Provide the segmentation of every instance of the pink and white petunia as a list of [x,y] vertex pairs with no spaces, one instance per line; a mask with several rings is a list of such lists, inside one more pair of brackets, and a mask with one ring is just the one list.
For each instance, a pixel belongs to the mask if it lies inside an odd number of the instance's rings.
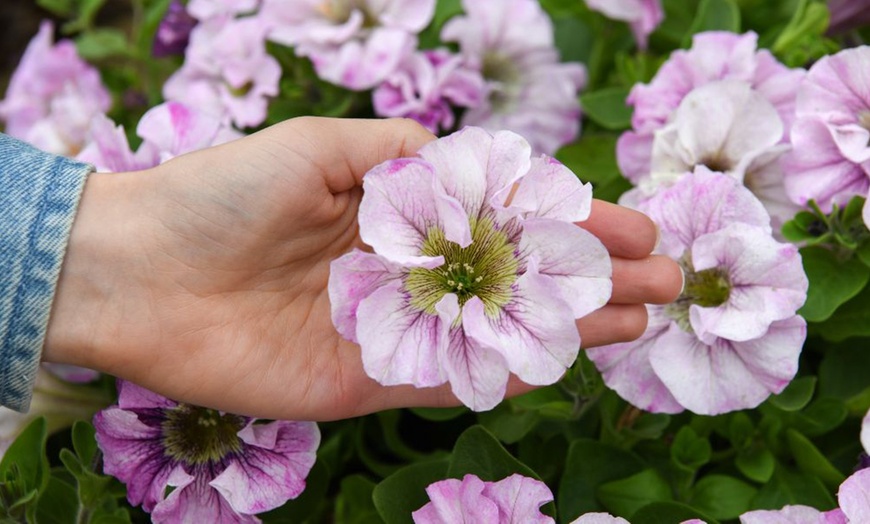
[[321,435],[314,422],[275,421],[260,423],[253,419],[175,402],[128,382],[119,381],[118,405],[99,412],[94,419],[97,442],[103,453],[104,471],[127,484],[127,498],[132,505],[142,505],[155,522],[260,522],[254,515],[283,505],[287,500],[295,498],[305,489],[305,479],[314,463]]
[[592,10],[600,12],[610,18],[628,23],[631,29],[639,48],[644,51],[647,47],[648,37],[664,18],[664,13],[660,0],[586,0],[587,6]]
[[190,0],[186,7],[189,14],[193,17],[201,21],[228,15],[234,16],[253,12],[257,10],[261,0]]
[[[787,162],[786,191],[797,204],[804,205],[812,198],[823,211],[830,212],[834,204],[843,206],[854,196],[867,196],[870,189],[870,79],[866,73],[870,65],[870,46],[863,46],[824,57],[813,65],[800,87],[796,111],[797,119],[791,131],[794,150]],[[870,205],[864,205],[864,222],[870,225]]]
[[620,517],[615,517],[606,513],[587,513],[570,522],[573,524],[630,524],[628,521]]
[[167,101],[177,101],[211,114],[225,123],[231,123],[240,128],[257,126],[265,122],[269,99],[278,94],[278,85],[281,75],[281,68],[276,59],[267,53],[265,45],[266,34],[269,26],[266,20],[259,15],[235,19],[227,15],[207,19],[196,26],[191,33],[183,66],[168,79],[163,88],[163,94]]
[[455,395],[475,411],[493,408],[504,396],[509,373],[532,385],[554,384],[576,358],[580,343],[575,320],[605,305],[611,293],[611,262],[600,240],[574,224],[587,218],[591,208],[591,187],[549,156],[532,158],[529,143],[507,130],[491,135],[480,128],[468,128],[422,147],[418,157],[388,161],[372,169],[363,179],[364,195],[359,214],[360,237],[375,253],[353,252],[333,262],[329,283],[333,322],[341,335],[361,345],[363,365],[368,375],[384,385],[408,384],[426,388],[449,382]]
[[498,524],[550,524],[555,522],[552,518],[541,513],[540,507],[554,499],[552,493],[543,482],[517,474],[512,475],[496,482],[486,482],[472,474],[467,474],[461,479],[447,479],[432,484],[425,489],[431,501],[411,514],[415,524],[452,524],[460,522],[474,522]]
[[788,505],[779,510],[758,510],[747,512],[740,516],[740,524],[847,524],[839,510],[834,510],[826,512],[822,512],[812,507],[800,505]]
[[506,0],[498,2],[483,2],[472,0],[462,0],[466,15],[452,18],[443,27],[441,37],[445,42],[457,42],[469,65],[481,71],[487,83],[487,92],[482,103],[464,112],[461,124],[481,127],[491,132],[511,130],[525,137],[537,153],[553,154],[562,146],[574,140],[579,133],[580,107],[577,94],[586,84],[586,71],[581,63],[560,63],[554,40],[552,22],[536,0]]
[[369,89],[378,85],[397,69],[404,58],[415,50],[417,45],[416,35],[430,23],[434,14],[435,0],[264,0],[260,11],[271,23],[270,40],[293,47],[297,55],[310,58],[319,77],[335,84],[355,90]]
[[685,272],[685,289],[673,304],[647,306],[650,321],[646,332],[638,341],[587,350],[587,355],[595,362],[607,384],[635,406],[654,412],[675,413],[687,409],[700,414],[712,415],[757,406],[771,394],[780,392],[796,374],[799,356],[806,334],[806,323],[795,313],[805,300],[808,284],[796,246],[778,243],[772,236],[768,217],[760,202],[744,187],[729,177],[700,168],[641,204],[640,210],[646,212],[660,227],[662,240],[658,252],[676,260]]
[[785,131],[781,140],[787,143],[789,130],[792,124],[798,85],[806,72],[801,69],[790,69],[778,62],[768,50],[757,50],[757,35],[752,32],[741,35],[725,32],[708,32],[695,35],[691,49],[672,53],[649,84],[636,84],[627,99],[627,104],[634,107],[631,130],[621,136],[617,145],[617,159],[622,173],[633,183],[649,175],[655,132],[666,126],[685,97],[695,89],[714,81],[730,79],[745,82],[775,107]]
[[453,107],[475,107],[481,103],[485,92],[485,84],[482,76],[477,70],[467,67],[462,56],[451,54],[447,49],[436,49],[412,54],[406,57],[398,69],[374,90],[373,95],[374,110],[378,116],[391,117],[406,117],[416,120],[433,133],[453,128],[455,120]]
[[32,39],[11,79],[4,99],[0,101],[0,121],[5,122],[5,133],[30,143],[46,151],[61,155],[74,156],[83,147],[92,118],[105,113],[111,107],[111,96],[102,83],[99,72],[79,57],[74,42],[66,39],[53,43],[54,26],[48,21],[41,23],[38,34]]
[[715,81],[697,88],[685,97],[667,125],[655,132],[650,174],[636,180],[638,187],[625,195],[624,202],[637,202],[654,194],[697,166],[703,165],[714,171],[721,172],[746,185],[763,203],[775,220],[775,230],[792,217],[800,208],[785,197],[782,171],[778,160],[791,148],[786,144],[782,144],[783,126],[775,107],[747,83],[736,80]]
[[854,523],[870,522],[870,469],[865,468],[854,473],[841,484],[837,496],[841,512],[845,517],[845,522]]

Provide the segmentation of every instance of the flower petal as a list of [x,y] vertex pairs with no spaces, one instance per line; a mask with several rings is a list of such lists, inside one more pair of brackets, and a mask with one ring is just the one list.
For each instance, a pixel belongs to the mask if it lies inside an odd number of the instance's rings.
[[156,506],[151,516],[154,523],[205,522],[217,524],[260,523],[259,519],[251,515],[242,515],[234,511],[218,491],[209,486],[207,476],[191,476],[179,468],[169,480],[169,485],[176,487],[165,500]]
[[581,182],[574,173],[557,160],[545,155],[532,160],[531,166],[527,175],[523,177],[511,201],[511,205],[527,211],[526,218],[537,217],[569,222],[578,222],[586,220],[591,212],[592,194],[592,184]]
[[800,505],[788,505],[779,510],[758,510],[745,513],[740,516],[740,524],[824,524],[823,513],[812,507]]
[[612,268],[608,252],[599,239],[587,231],[570,223],[544,219],[531,219],[523,222],[523,231],[519,246],[521,252],[534,261],[538,273],[549,277],[554,280],[561,291],[562,298],[571,306],[573,317],[579,318],[596,310],[605,305],[611,296],[612,286]]
[[[400,281],[395,281],[374,292],[361,302],[358,309],[357,338],[362,349],[362,361],[367,374],[383,385],[412,384],[418,387],[431,387],[444,383],[446,378],[439,366],[438,355],[446,348],[449,328],[455,318],[444,318],[444,314],[434,315],[415,309],[409,305]],[[445,296],[442,300],[451,300]]]
[[540,507],[549,502],[553,501],[553,495],[547,485],[540,481],[518,474],[514,474],[497,482],[487,483],[483,491],[483,495],[495,502],[499,509],[499,522],[512,522],[534,524],[544,524],[555,523],[552,518],[541,513]]
[[361,301],[377,289],[399,277],[400,266],[378,255],[356,250],[344,255],[330,264],[330,275],[328,283],[328,293],[330,298],[332,321],[338,331],[345,339],[356,342],[357,320],[357,310]]
[[548,385],[556,382],[573,363],[580,348],[580,339],[570,307],[561,297],[561,291],[554,281],[548,277],[528,272],[515,281],[515,294],[510,303],[504,306],[497,317],[491,318],[485,313],[482,301],[469,300],[463,308],[462,319],[465,332],[477,341],[497,349],[505,356],[510,370],[526,383],[534,385]]
[[870,522],[870,469],[863,469],[856,472],[844,481],[839,488],[838,497],[840,508],[847,518],[848,522],[855,523]]
[[485,523],[500,522],[498,506],[482,494],[486,484],[473,474],[466,474],[462,480],[456,479],[446,479],[427,486],[426,491],[430,498],[430,502],[411,514],[416,524],[452,524],[466,522],[470,523],[475,522]]
[[620,517],[615,517],[606,513],[585,513],[570,523],[571,524],[629,524],[629,522]]

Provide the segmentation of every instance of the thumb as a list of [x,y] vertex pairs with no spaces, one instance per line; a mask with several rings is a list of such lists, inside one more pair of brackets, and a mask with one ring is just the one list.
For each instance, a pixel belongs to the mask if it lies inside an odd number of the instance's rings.
[[337,193],[347,191],[361,184],[363,175],[373,167],[387,160],[415,155],[418,149],[436,137],[417,122],[409,119],[347,119],[312,117],[301,117],[286,121],[266,130],[275,135],[271,138],[280,140],[284,146],[309,162],[321,174],[330,192]]

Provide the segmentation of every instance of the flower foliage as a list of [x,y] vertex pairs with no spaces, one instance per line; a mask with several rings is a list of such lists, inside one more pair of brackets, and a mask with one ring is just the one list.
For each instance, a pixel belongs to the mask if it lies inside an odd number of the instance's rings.
[[[328,424],[256,420],[182,404],[91,371],[44,366],[29,414],[0,411],[0,521],[59,522],[425,522],[728,523],[870,523],[870,384],[867,342],[870,337],[870,21],[868,0],[488,0],[139,0],[126,2],[36,0],[40,17],[50,10],[53,22],[33,20],[30,44],[21,41],[19,66],[1,75],[0,123],[6,133],[111,172],[138,171],[297,116],[412,118],[440,137],[413,157],[383,163],[366,175],[358,228],[365,247],[334,261],[328,287],[336,329],[360,346],[358,357],[369,375],[380,383],[447,388],[469,408],[396,410]],[[648,213],[662,231],[656,253],[682,266],[686,285],[675,303],[646,305],[648,328],[636,341],[585,349],[577,321],[605,304],[622,267],[582,225],[593,205],[594,196]],[[518,379],[539,388],[506,400],[509,383]]]

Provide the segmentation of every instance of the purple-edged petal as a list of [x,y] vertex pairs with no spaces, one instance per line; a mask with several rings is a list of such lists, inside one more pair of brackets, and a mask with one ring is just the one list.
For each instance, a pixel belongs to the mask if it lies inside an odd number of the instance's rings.
[[542,156],[532,160],[528,174],[523,177],[511,201],[511,206],[524,210],[526,218],[545,218],[568,222],[578,222],[586,220],[591,213],[592,193],[591,184],[581,182],[574,173],[554,158]]
[[482,494],[486,484],[474,475],[468,474],[461,480],[455,479],[448,479],[434,483],[427,487],[426,491],[431,501],[413,513],[412,517],[416,524],[449,524],[478,522],[483,523],[499,522],[499,511],[497,505]]
[[570,305],[574,318],[579,318],[596,310],[605,305],[611,296],[612,286],[612,266],[606,249],[599,239],[590,233],[570,223],[543,219],[532,219],[524,222],[522,235],[519,246],[520,252],[527,255],[535,264],[538,273],[552,278],[560,288],[562,298]]
[[400,267],[381,256],[357,250],[355,250],[331,262],[328,290],[331,307],[332,321],[338,331],[345,339],[356,342],[357,320],[357,312],[360,302],[380,287],[400,277]]
[[758,339],[742,342],[733,342],[718,338],[713,344],[707,345],[674,324],[667,332],[660,336],[650,352],[650,362],[655,372],[681,405],[698,414],[713,415],[740,409],[754,408],[773,393],[779,393],[795,375],[801,348],[806,335],[806,324],[800,316],[772,324],[766,334]]
[[555,383],[574,362],[580,347],[580,339],[570,307],[561,297],[561,291],[554,281],[548,277],[528,272],[516,280],[514,295],[510,303],[504,306],[495,318],[485,313],[482,301],[469,301],[463,308],[462,316],[464,329],[469,336],[499,350],[506,358],[510,370],[526,383],[534,385],[546,385]]
[[798,505],[788,505],[779,510],[758,510],[745,513],[740,516],[740,524],[824,524],[825,522],[823,513],[816,509],[808,506]]
[[631,131],[627,131],[621,135],[617,142],[616,151],[618,164],[620,171],[627,179],[633,183],[637,183],[642,179],[650,175],[651,157],[653,148],[654,138],[653,132],[644,134]]
[[870,522],[870,469],[863,469],[854,473],[841,484],[838,493],[838,501],[841,509],[850,523],[859,523]]
[[865,453],[870,454],[870,410],[868,410],[867,414],[863,417],[860,435],[860,439]]
[[176,402],[128,381],[118,380],[117,387],[119,396],[118,401],[118,407],[122,409],[149,408],[171,408],[177,406]]
[[661,413],[678,413],[684,410],[683,406],[676,400],[667,387],[655,373],[649,361],[650,351],[660,336],[664,334],[672,324],[664,313],[662,306],[647,305],[648,319],[647,329],[639,339],[631,342],[586,349],[586,354],[596,365],[608,387],[614,390],[636,407],[652,412]]
[[[467,336],[460,326],[450,331],[447,347],[439,356],[440,365],[445,372],[453,393],[464,404],[475,411],[485,411],[493,408],[504,398],[509,374],[507,362],[499,351]],[[449,306],[458,314],[458,304],[455,295],[446,295],[451,298]],[[469,301],[481,301],[476,296]],[[447,305],[445,300],[442,304]]]
[[236,512],[244,514],[253,514],[274,509],[290,499],[296,498],[305,488],[305,480],[316,459],[315,453],[320,441],[320,435],[316,424],[312,422],[275,421],[265,425],[248,425],[239,432],[239,437],[249,446],[241,456],[210,482],[211,486],[216,489]]
[[[412,308],[399,280],[380,288],[361,302],[358,311],[357,338],[362,349],[362,361],[367,374],[383,385],[412,384],[418,387],[429,387],[443,384],[446,378],[439,366],[438,356],[447,345],[449,329],[455,318],[445,318],[442,314],[434,315]],[[441,300],[451,300],[446,296]]]
[[[437,182],[432,165],[422,160],[405,158],[386,162],[375,167],[364,176],[363,185],[366,198],[361,202],[359,214],[360,237],[380,255],[400,264],[417,264],[432,268],[443,264],[443,257],[425,257],[420,255],[422,245],[432,228],[441,228],[449,240],[456,241],[470,238],[468,221],[458,206],[451,203],[452,198],[437,190]],[[395,183],[400,176],[402,184]]]
[[153,522],[160,523],[200,522],[212,524],[260,523],[259,519],[251,515],[243,515],[235,512],[219,492],[208,485],[206,476],[192,476],[179,469],[170,477],[168,485],[176,488],[163,501],[157,505],[151,515]]
[[620,517],[615,517],[606,513],[587,513],[582,515],[569,524],[630,524],[628,521]]
[[553,501],[553,495],[548,486],[539,480],[515,474],[496,482],[487,483],[483,491],[483,495],[495,502],[499,510],[499,522],[533,524],[546,524],[555,523],[552,518],[541,513],[540,507],[549,502]]
[[692,244],[692,260],[695,271],[717,268],[727,272],[731,288],[728,300],[719,307],[701,307],[695,304],[690,307],[691,324],[697,336],[706,343],[711,343],[715,337],[722,337],[734,341],[742,341],[758,338],[765,333],[772,322],[785,319],[795,315],[806,299],[808,283],[797,247],[791,244],[782,244],[773,239],[769,233],[760,228],[736,224],[700,237]]

